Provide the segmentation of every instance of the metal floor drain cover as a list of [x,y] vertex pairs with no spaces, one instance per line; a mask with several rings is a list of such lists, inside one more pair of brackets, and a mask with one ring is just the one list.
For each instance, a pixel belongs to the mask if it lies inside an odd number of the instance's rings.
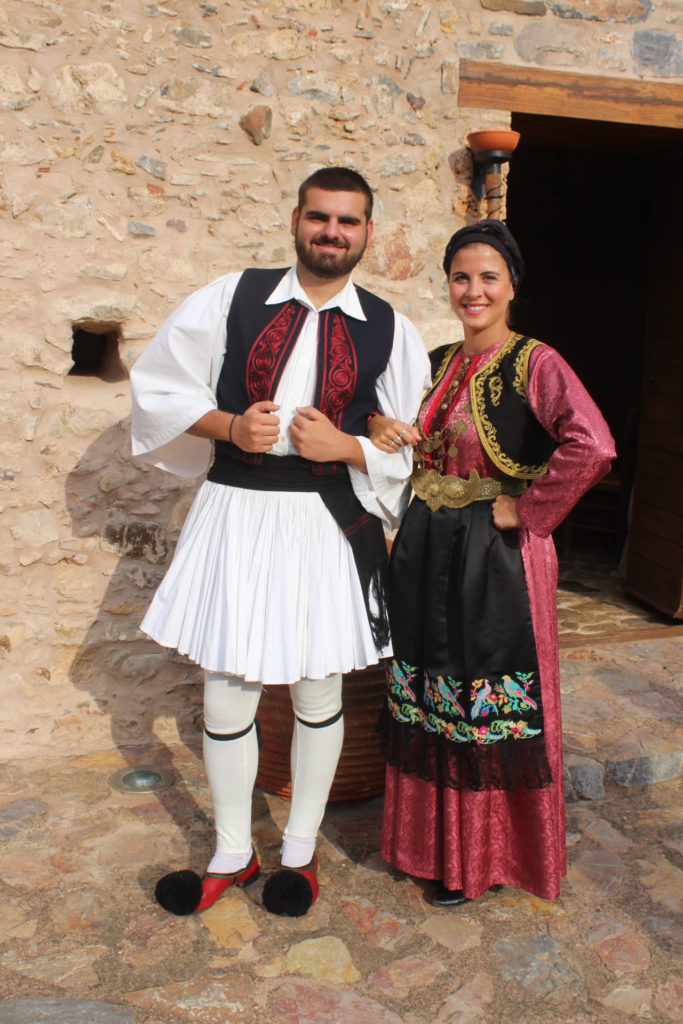
[[132,793],[161,792],[171,787],[175,781],[173,772],[167,769],[153,766],[140,766],[136,767],[128,767],[120,770],[110,777],[109,782],[110,786],[119,792]]

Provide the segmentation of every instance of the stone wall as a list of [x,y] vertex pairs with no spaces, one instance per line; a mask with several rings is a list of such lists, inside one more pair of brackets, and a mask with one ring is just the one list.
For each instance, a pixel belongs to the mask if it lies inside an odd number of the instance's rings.
[[[358,280],[382,293],[422,326],[428,345],[457,335],[444,300],[439,261],[445,238],[480,208],[469,188],[471,165],[465,139],[471,129],[508,126],[508,114],[457,109],[457,76],[460,57],[663,80],[683,75],[683,18],[678,0],[464,0],[457,2],[286,0],[271,3],[242,0],[87,3],[83,0],[6,0],[0,13],[0,218],[0,306],[3,400],[0,657],[5,756],[111,746],[130,747],[192,735],[198,710],[197,671],[179,658],[160,652],[137,632],[137,624],[169,558],[194,487],[130,461],[127,370],[168,313],[191,291],[227,270],[249,265],[284,266],[290,259],[289,219],[299,181],[318,165],[344,162],[363,171],[377,190],[376,237]],[[101,359],[70,375],[74,325],[86,331],[85,347],[106,340]]]

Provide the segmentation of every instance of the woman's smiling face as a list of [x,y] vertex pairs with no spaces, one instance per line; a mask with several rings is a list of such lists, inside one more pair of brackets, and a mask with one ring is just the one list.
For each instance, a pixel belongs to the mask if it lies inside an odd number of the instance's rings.
[[464,326],[477,333],[483,330],[504,330],[507,326],[507,314],[509,305],[515,295],[508,266],[502,255],[494,248],[484,243],[475,242],[458,249],[452,259],[448,281],[451,307]]

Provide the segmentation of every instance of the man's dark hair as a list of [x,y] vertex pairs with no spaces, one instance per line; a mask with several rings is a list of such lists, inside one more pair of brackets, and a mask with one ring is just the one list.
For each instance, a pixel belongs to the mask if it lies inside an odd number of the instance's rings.
[[367,220],[371,220],[373,207],[373,195],[369,185],[362,175],[348,168],[339,166],[321,168],[314,172],[300,185],[298,195],[298,208],[301,209],[305,203],[308,189],[317,188],[328,191],[342,191],[362,193],[365,197],[365,212]]

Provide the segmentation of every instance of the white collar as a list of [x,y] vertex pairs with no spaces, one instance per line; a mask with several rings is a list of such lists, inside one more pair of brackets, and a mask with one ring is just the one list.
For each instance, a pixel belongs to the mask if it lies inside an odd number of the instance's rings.
[[278,284],[264,304],[278,304],[294,298],[311,311],[316,312],[337,307],[345,314],[364,321],[367,319],[361,306],[356,289],[350,277],[342,289],[317,311],[313,305],[298,281],[295,267],[291,267]]

